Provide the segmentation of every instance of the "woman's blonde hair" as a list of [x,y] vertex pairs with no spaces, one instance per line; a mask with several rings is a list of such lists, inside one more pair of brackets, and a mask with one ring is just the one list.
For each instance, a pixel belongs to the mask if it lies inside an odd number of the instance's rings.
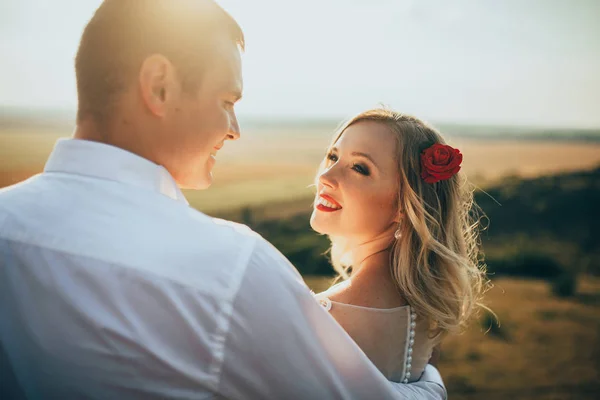
[[[381,108],[364,111],[343,124],[335,135],[330,147],[336,143],[349,126],[365,121],[372,121],[386,125],[396,138],[398,158],[399,186],[397,200],[398,208],[402,213],[402,220],[399,226],[401,236],[392,243],[390,262],[392,277],[401,294],[421,318],[428,320],[432,335],[440,337],[445,334],[458,332],[477,309],[484,292],[489,286],[483,262],[479,236],[481,216],[473,198],[473,189],[462,172],[446,180],[431,184],[425,182],[421,177],[421,152],[436,143],[445,144],[444,140],[435,128],[412,116]],[[332,243],[331,254],[332,264],[342,278],[347,279],[350,266],[343,264],[345,246],[340,238],[330,237]],[[321,165],[318,177],[325,167],[325,162]]]

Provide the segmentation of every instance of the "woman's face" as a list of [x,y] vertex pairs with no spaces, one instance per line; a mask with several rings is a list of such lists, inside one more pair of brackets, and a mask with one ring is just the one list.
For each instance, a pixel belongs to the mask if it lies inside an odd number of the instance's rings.
[[310,222],[313,229],[320,233],[343,238],[355,244],[366,243],[382,234],[398,222],[397,213],[398,178],[396,155],[396,141],[391,131],[383,124],[372,121],[362,121],[348,127],[326,156],[326,165],[318,178],[317,193]]

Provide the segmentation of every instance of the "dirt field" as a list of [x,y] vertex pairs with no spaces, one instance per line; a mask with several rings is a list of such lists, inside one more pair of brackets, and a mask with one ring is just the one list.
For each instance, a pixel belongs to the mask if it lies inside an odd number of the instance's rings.
[[[266,129],[259,131],[247,130],[240,141],[227,143],[220,153],[214,170],[215,182],[210,190],[199,192],[187,191],[186,195],[192,205],[203,211],[210,212],[221,211],[247,205],[258,205],[273,202],[282,202],[311,196],[313,192],[311,187],[318,165],[331,138],[331,131],[314,128],[290,129]],[[497,139],[480,140],[456,138],[449,143],[461,149],[464,155],[464,170],[472,181],[483,188],[507,175],[531,177],[565,171],[584,169],[600,164],[600,143],[501,140]],[[71,134],[41,133],[30,133],[26,131],[0,132],[0,187],[11,185],[41,171],[56,139]]]

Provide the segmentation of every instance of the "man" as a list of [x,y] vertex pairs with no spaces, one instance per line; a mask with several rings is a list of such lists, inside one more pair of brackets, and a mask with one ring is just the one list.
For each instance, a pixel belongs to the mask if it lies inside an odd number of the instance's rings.
[[421,381],[407,386],[388,382],[336,322],[317,303],[295,269],[273,247],[246,227],[208,217],[189,207],[179,187],[202,189],[210,186],[216,154],[227,140],[237,140],[240,135],[233,107],[242,92],[240,52],[245,40],[237,23],[217,5],[207,0],[104,0],[84,31],[75,62],[79,105],[74,139],[58,141],[42,174],[0,192],[0,373],[2,398],[68,398],[129,399],[138,398],[325,399],[446,398],[439,373],[430,365]]

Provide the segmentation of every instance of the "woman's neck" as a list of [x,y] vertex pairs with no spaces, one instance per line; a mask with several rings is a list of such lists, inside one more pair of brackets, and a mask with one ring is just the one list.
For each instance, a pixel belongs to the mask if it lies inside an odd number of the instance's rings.
[[365,268],[370,268],[374,265],[381,266],[387,266],[389,263],[390,250],[392,242],[393,242],[395,227],[393,226],[376,237],[366,242],[361,243],[349,249],[351,265],[352,265],[352,275],[354,276],[360,271]]

